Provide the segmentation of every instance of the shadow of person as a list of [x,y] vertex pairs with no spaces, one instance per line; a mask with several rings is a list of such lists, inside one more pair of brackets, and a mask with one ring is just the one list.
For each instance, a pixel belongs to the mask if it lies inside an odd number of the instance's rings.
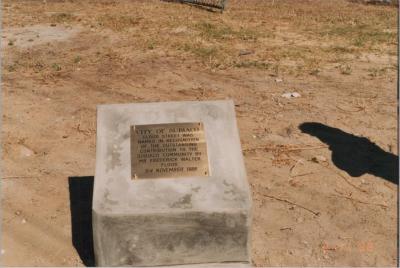
[[345,132],[337,128],[330,127],[321,123],[313,122],[307,122],[300,125],[299,128],[302,132],[319,138],[323,143],[327,144],[332,152],[332,161],[337,167],[347,172],[350,176],[357,177],[367,173],[383,178],[393,183],[398,184],[398,156],[385,151],[365,137],[359,137]]
[[70,204],[71,216],[72,240],[73,245],[77,251],[81,259],[86,266],[95,266],[92,226],[92,201],[94,177],[90,176],[85,177],[69,177],[68,183],[69,183]]

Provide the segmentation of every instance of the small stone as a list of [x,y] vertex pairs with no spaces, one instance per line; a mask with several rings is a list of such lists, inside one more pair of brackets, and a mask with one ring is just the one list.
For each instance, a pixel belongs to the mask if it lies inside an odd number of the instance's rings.
[[187,27],[185,26],[180,26],[182,27],[178,27],[173,30],[172,29],[172,33],[176,34],[183,33],[187,32]]
[[23,145],[20,145],[20,155],[24,157],[29,157],[33,155],[34,153],[34,151]]
[[290,99],[291,98],[297,98],[302,96],[298,93],[296,92],[288,92],[290,93],[286,93],[282,94],[282,97]]
[[255,53],[253,51],[247,50],[240,50],[239,52],[239,56],[249,55]]
[[0,252],[2,256],[3,255],[5,254],[5,250],[3,249],[2,248]]
[[26,219],[22,219],[21,222],[23,224],[27,223],[26,222]]
[[276,78],[275,81],[276,83],[280,83],[283,82],[283,79],[279,78]]
[[18,216],[21,215],[21,211],[19,210],[17,210],[14,214]]
[[316,163],[322,163],[327,161],[327,160],[324,156],[320,155],[316,155],[318,156],[314,156],[311,160]]

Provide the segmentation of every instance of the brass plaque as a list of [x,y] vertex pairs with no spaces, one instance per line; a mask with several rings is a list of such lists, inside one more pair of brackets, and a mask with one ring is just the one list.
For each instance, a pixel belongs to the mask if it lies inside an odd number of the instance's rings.
[[209,176],[209,167],[206,142],[203,123],[197,122],[195,123],[175,123],[163,124],[141,125],[135,125],[131,126],[131,165],[132,179],[168,178],[172,178],[188,176]]

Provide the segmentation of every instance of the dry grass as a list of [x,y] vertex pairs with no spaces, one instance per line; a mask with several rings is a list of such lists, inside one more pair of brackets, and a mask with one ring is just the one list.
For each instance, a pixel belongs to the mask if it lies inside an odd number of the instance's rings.
[[[311,1],[303,0],[259,1],[255,0],[243,1],[236,0],[230,1],[227,9],[223,14],[210,12],[194,7],[175,3],[152,0],[144,2],[140,1],[103,1],[80,3],[74,1],[66,2],[49,2],[46,6],[39,2],[31,9],[21,10],[25,14],[36,13],[64,11],[43,17],[41,23],[76,24],[88,26],[94,31],[110,30],[124,38],[117,46],[130,49],[121,50],[114,48],[122,59],[130,56],[126,54],[138,50],[143,52],[160,51],[186,59],[191,57],[210,69],[242,68],[254,68],[268,70],[273,75],[286,72],[297,75],[308,74],[315,75],[328,64],[335,63],[345,66],[348,60],[364,53],[381,52],[396,56],[397,35],[396,24],[396,9],[392,7],[363,5],[344,0],[332,1],[319,0]],[[243,57],[238,55],[242,48],[254,51],[251,55]],[[10,20],[5,16],[5,25],[10,24]],[[341,72],[348,75],[348,69]],[[12,4],[5,3],[6,7]]]

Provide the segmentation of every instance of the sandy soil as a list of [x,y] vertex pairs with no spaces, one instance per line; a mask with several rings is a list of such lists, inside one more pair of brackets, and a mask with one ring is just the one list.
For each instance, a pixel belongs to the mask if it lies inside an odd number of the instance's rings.
[[[230,99],[235,101],[238,124],[249,182],[253,191],[254,212],[252,260],[255,266],[395,266],[397,262],[397,203],[396,72],[397,64],[396,41],[396,9],[392,7],[370,6],[344,1],[270,1],[252,0],[245,3],[232,0],[223,15],[187,5],[157,1],[18,1],[4,0],[3,8],[2,50],[4,54],[2,84],[2,223],[1,264],[7,266],[79,266],[93,264],[90,236],[90,186],[93,180],[95,159],[96,104],[113,103]],[[296,92],[301,96],[285,98],[281,94]]]

